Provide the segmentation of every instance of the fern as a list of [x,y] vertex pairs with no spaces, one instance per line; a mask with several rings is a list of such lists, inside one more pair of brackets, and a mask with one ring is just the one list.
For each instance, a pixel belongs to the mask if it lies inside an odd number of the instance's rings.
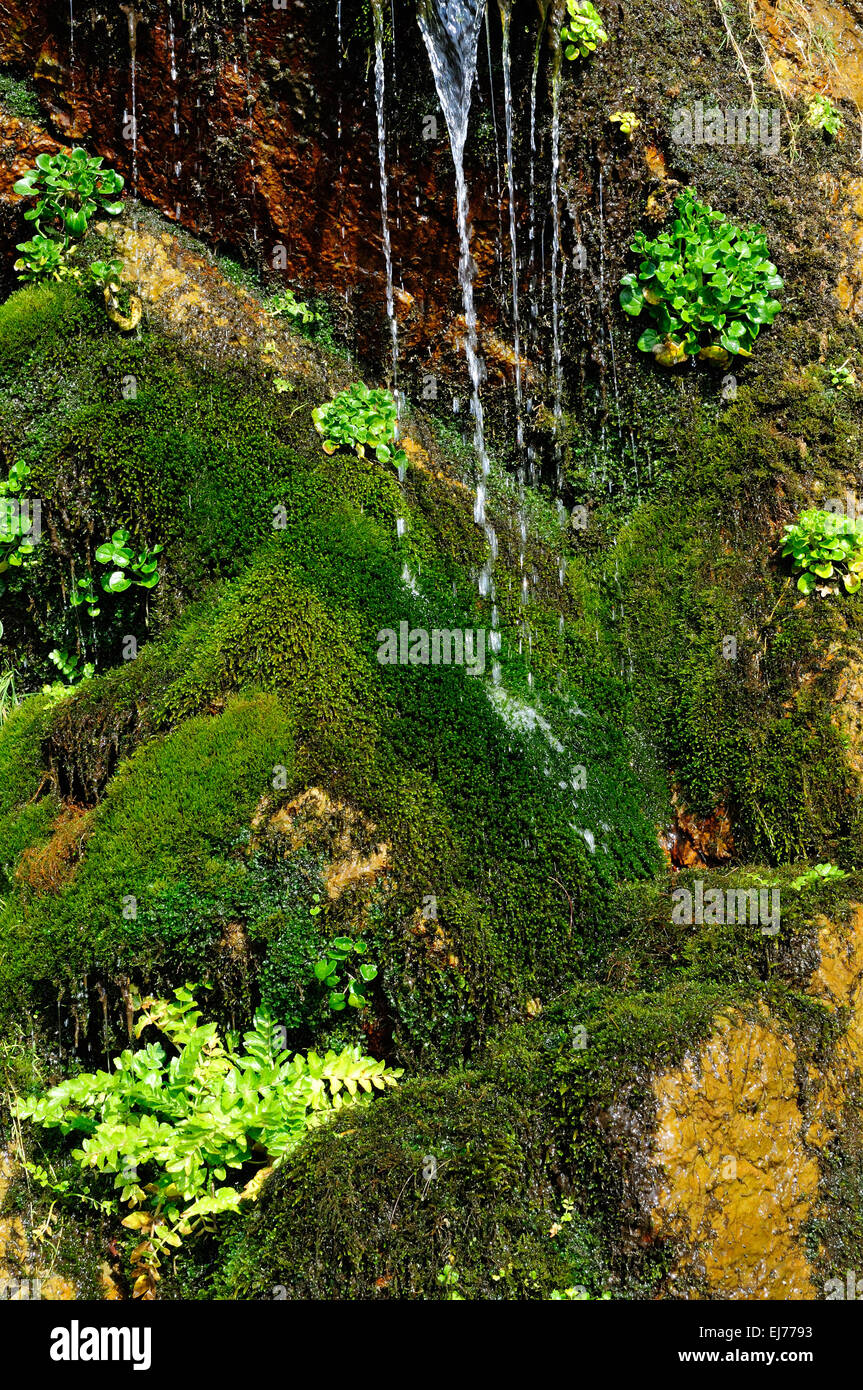
[[135,999],[136,1038],[148,1027],[157,1028],[176,1050],[170,1058],[159,1041],[115,1057],[112,1070],[79,1075],[17,1105],[17,1115],[38,1125],[85,1136],[71,1155],[82,1167],[113,1175],[118,1201],[133,1209],[122,1223],[143,1237],[132,1253],[135,1295],[153,1299],[163,1255],[223,1213],[240,1211],[240,1202],[256,1199],[265,1177],[294,1149],[307,1131],[348,1106],[368,1103],[376,1093],[396,1084],[401,1072],[349,1048],[337,1053],[293,1055],[279,1047],[279,1031],[266,1011],[258,1012],[240,1047],[235,1034],[220,1038],[216,1023],[200,1024],[201,1012],[190,987],[174,990],[175,1000]]

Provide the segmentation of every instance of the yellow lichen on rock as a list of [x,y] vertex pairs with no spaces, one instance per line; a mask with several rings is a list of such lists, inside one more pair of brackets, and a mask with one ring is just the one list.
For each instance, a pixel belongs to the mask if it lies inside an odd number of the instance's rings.
[[252,294],[220,273],[204,255],[184,247],[170,234],[149,232],[146,227],[99,222],[95,230],[112,242],[123,261],[123,280],[134,284],[137,293],[132,297],[135,310],[128,323],[113,319],[123,330],[137,325],[143,305],[154,312],[167,329],[197,343],[217,346],[221,354],[233,352],[246,358],[253,351],[260,359],[268,342],[274,342],[273,364],[284,375],[298,375],[329,385],[329,369],[318,361],[312,345],[279,323]]
[[797,1300],[817,1296],[806,1254],[804,1223],[815,1210],[819,1193],[819,1154],[842,1126],[842,1111],[856,1100],[863,1064],[863,906],[857,905],[847,926],[823,920],[818,928],[819,963],[808,988],[829,1010],[848,1009],[848,1027],[837,1039],[829,1068],[808,1067],[805,1101],[801,1094],[800,1063],[792,1037],[774,1022],[763,1004],[761,1021],[746,1020],[737,1011],[716,1019],[715,1031],[699,1052],[654,1080],[657,1120],[650,1158],[659,1175],[651,1218],[654,1236],[682,1241],[685,1251],[672,1278],[702,1286],[709,1297]]
[[[324,848],[330,861],[323,872],[323,879],[329,899],[336,900],[349,888],[364,884],[371,885],[389,866],[389,845],[374,840],[375,825],[347,804],[333,798],[321,787],[310,787],[274,813],[268,820],[269,830],[285,840],[291,854],[304,847]],[[262,822],[260,808],[252,829],[257,828]]]
[[848,1008],[848,1027],[837,1040],[833,1068],[824,1078],[825,1095],[822,1099],[822,1107],[830,1100],[835,1106],[847,1102],[849,1087],[863,1075],[863,906],[855,905],[851,921],[846,927],[824,920],[819,928],[820,963],[811,980],[810,989],[831,1010]]
[[655,1235],[683,1238],[691,1253],[684,1259],[687,1277],[701,1277],[711,1295],[728,1298],[802,1299],[814,1297],[809,1268],[797,1238],[817,1190],[819,1171],[814,1159],[802,1150],[804,1119],[798,1105],[794,1045],[789,1037],[734,1014],[717,1019],[717,1029],[697,1057],[688,1056],[682,1067],[659,1076],[653,1084],[659,1111],[652,1158],[663,1174],[652,1216]]

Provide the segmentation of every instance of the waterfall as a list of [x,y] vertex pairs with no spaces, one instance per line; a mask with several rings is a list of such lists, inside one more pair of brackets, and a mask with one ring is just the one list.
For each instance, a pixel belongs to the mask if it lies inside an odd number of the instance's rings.
[[516,434],[519,451],[523,446],[521,367],[518,277],[517,224],[513,146],[513,108],[511,74],[511,56],[510,47],[512,0],[499,0],[503,34],[503,60],[505,107],[507,174],[511,252],[513,333],[516,377]]
[[386,167],[386,133],[384,100],[385,94],[385,74],[383,44],[383,21],[382,0],[372,0],[374,19],[375,49],[375,83],[382,232],[382,237],[387,277],[386,298],[392,353],[393,392],[399,415],[398,370],[398,328],[394,305],[392,254],[388,212],[388,181]]
[[[475,268],[470,247],[469,205],[464,169],[464,158],[473,83],[476,78],[479,34],[485,11],[485,0],[420,0],[417,17],[428,55],[448,130],[455,171],[458,232],[460,245],[459,280],[462,291],[466,329],[464,344],[472,389],[472,410],[474,421],[474,445],[480,472],[475,498],[474,517],[477,524],[483,526],[489,545],[489,557],[479,577],[479,593],[492,599],[492,627],[489,644],[493,653],[499,653],[501,644],[493,578],[493,569],[498,547],[494,528],[486,522],[486,497],[490,465],[485,445],[483,411],[480,392],[483,369],[478,347],[477,324],[473,287]],[[500,665],[494,662],[492,675],[496,684],[500,679]]]
[[473,288],[474,267],[470,247],[469,210],[464,168],[464,157],[473,82],[476,74],[478,41],[486,0],[421,0],[418,10],[418,22],[428,52],[436,87],[448,128],[456,178],[457,217],[460,247],[459,280],[462,291],[466,328],[464,344],[472,388],[472,409],[474,420],[474,444],[480,469],[480,480],[477,486],[474,513],[477,524],[485,524],[485,502],[489,465],[485,447],[483,414],[480,392],[482,365],[478,350],[477,325]]
[[558,272],[561,250],[559,191],[560,145],[560,101],[562,50],[558,26],[552,24],[553,55],[552,60],[552,153],[551,178],[552,242],[551,275],[553,351],[554,415],[556,429],[561,416],[563,375],[559,320],[560,316]]

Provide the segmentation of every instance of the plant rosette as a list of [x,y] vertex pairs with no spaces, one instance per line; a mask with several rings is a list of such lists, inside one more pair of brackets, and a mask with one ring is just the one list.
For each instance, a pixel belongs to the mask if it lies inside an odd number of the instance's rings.
[[33,283],[45,280],[63,281],[68,280],[81,281],[81,271],[71,263],[70,253],[63,242],[37,232],[31,240],[16,244],[16,249],[22,253],[14,263],[14,268],[23,283]]
[[293,325],[307,325],[318,320],[320,316],[303,301],[297,300],[293,291],[289,289],[282,294],[273,297],[266,306],[267,313],[272,316],[288,318]]
[[839,577],[847,593],[854,594],[861,588],[863,572],[863,520],[852,520],[844,516],[817,509],[811,509],[801,513],[797,520],[784,527],[782,557],[792,557],[794,570],[802,571],[797,579],[797,589],[806,596],[817,589],[822,598],[839,591],[827,581]]
[[379,462],[397,467],[407,463],[407,456],[396,442],[397,408],[391,393],[381,389],[370,389],[362,383],[355,383],[329,402],[312,410],[312,416],[315,427],[321,437],[324,451],[331,456],[340,448],[354,449],[360,458],[365,458],[367,448],[371,450]]
[[634,112],[618,110],[611,114],[610,118],[610,122],[618,126],[621,133],[631,138],[635,130],[640,126],[641,122]]
[[652,353],[660,365],[672,366],[717,347],[733,357],[748,357],[762,326],[771,324],[782,306],[774,296],[783,288],[783,282],[768,254],[767,241],[760,225],[742,229],[731,224],[723,214],[698,201],[691,188],[675,198],[676,217],[672,226],[653,239],[638,231],[630,249],[644,257],[637,272],[621,277],[620,305],[627,314],[637,318],[646,310],[655,325],[645,329],[638,340],[639,350]]
[[98,209],[114,217],[121,212],[123,204],[116,200],[124,185],[123,177],[113,170],[103,167],[102,157],[90,157],[82,148],[75,148],[71,152],[61,151],[54,155],[42,154],[37,156],[34,168],[27,171],[14,185],[15,193],[22,197],[35,199],[35,206],[27,209],[24,214],[26,220],[35,222],[39,229],[63,238],[65,244],[70,237],[79,238],[86,232],[91,217]]
[[816,95],[809,103],[806,116],[806,123],[813,129],[823,131],[832,137],[836,136],[842,128],[844,123],[841,114],[826,95]]

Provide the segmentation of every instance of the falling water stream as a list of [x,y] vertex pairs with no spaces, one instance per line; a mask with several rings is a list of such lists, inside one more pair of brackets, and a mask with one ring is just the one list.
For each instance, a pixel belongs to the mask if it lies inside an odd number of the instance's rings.
[[138,197],[137,126],[137,28],[138,16],[133,6],[120,6],[127,13],[130,55],[131,111],[132,165],[133,187],[133,197],[136,204]]
[[537,330],[538,309],[537,290],[536,227],[536,171],[537,89],[543,37],[548,13],[549,0],[538,0],[541,13],[541,20],[537,32],[531,78],[530,101],[529,219],[529,253],[530,267],[531,329],[534,336]]
[[[469,204],[464,169],[464,157],[473,84],[476,76],[479,34],[485,10],[485,0],[421,0],[417,15],[449,133],[456,178],[456,200],[460,253],[458,274],[462,291],[466,329],[464,343],[472,390],[472,410],[474,421],[474,445],[480,472],[476,489],[474,516],[476,523],[483,526],[489,543],[489,557],[479,577],[479,593],[494,600],[493,566],[497,553],[497,539],[494,529],[486,520],[486,499],[490,465],[485,443],[483,411],[480,392],[483,364],[479,353],[473,284],[475,269],[470,246]],[[490,643],[493,653],[500,651],[497,610],[493,605]],[[496,662],[492,671],[495,681],[500,679],[500,666]]]
[[473,285],[475,266],[471,255],[468,196],[464,170],[464,157],[473,82],[476,74],[478,40],[486,0],[422,0],[418,9],[418,22],[428,53],[438,94],[447,124],[455,170],[457,214],[460,249],[459,280],[462,291],[466,328],[464,344],[472,388],[472,409],[474,420],[474,443],[481,474],[477,489],[474,515],[478,524],[485,524],[485,503],[489,464],[485,445],[483,412],[480,394],[483,366],[478,350],[477,325]]
[[510,43],[511,33],[512,0],[499,0],[503,34],[502,47],[505,101],[506,145],[506,158],[509,210],[512,288],[512,310],[516,387],[516,433],[519,452],[523,446],[522,396],[520,340],[516,196],[513,148],[513,110]]
[[494,89],[491,30],[488,5],[486,6],[485,17],[485,28],[488,68],[490,105],[494,132],[496,183],[496,200],[498,223],[498,234],[496,246],[496,260],[499,274],[501,296],[505,293],[502,210],[500,156],[500,149]]
[[394,304],[393,269],[388,207],[388,182],[386,156],[385,83],[385,71],[383,41],[384,34],[382,0],[372,0],[374,19],[375,51],[375,83],[382,234],[386,271],[386,302],[391,342],[393,386],[393,393],[398,408],[399,399],[398,386],[398,329]]
[[560,149],[560,99],[562,56],[562,47],[557,26],[552,25],[552,151],[551,174],[552,245],[551,276],[553,352],[554,416],[556,429],[561,416],[563,372],[560,333],[560,315],[558,273],[561,251],[559,189]]

